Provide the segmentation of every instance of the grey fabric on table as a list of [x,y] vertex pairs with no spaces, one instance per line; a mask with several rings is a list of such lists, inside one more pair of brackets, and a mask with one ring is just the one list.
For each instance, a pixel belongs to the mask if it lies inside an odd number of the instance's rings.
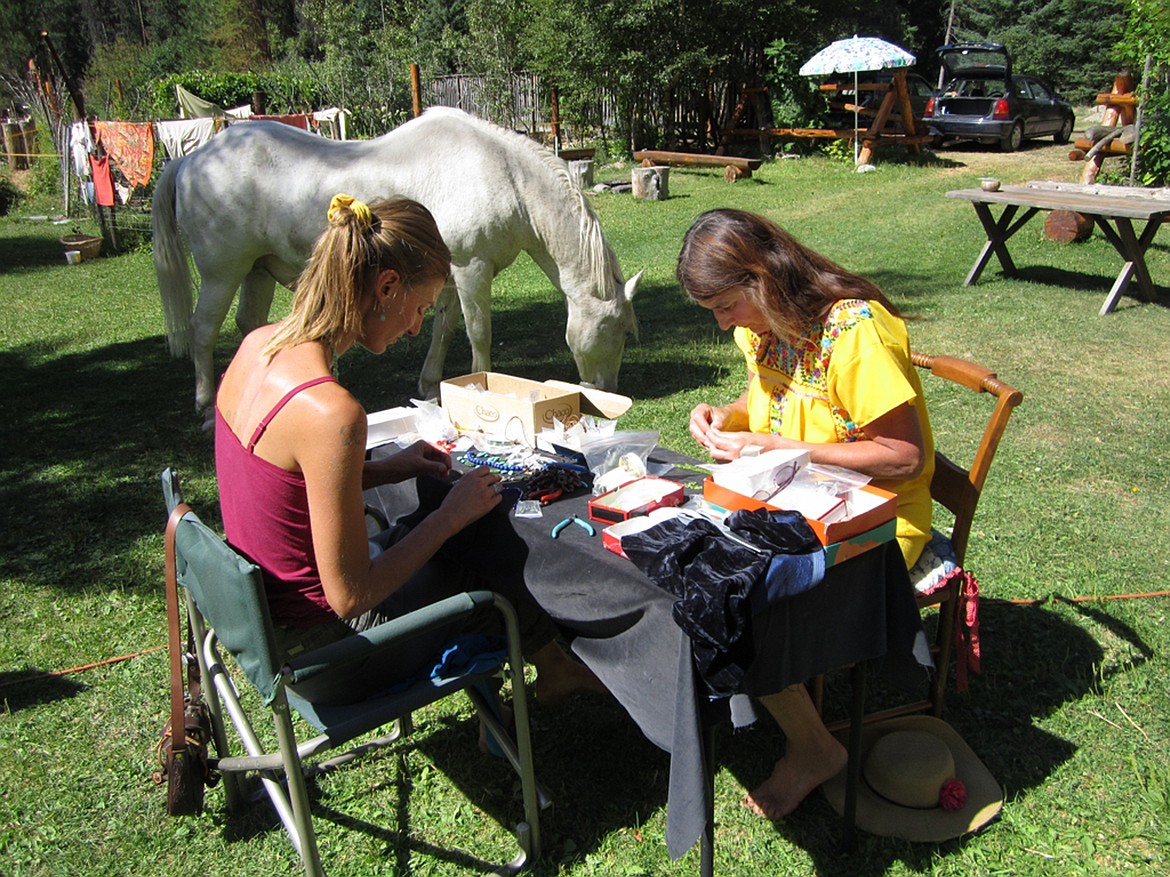
[[[600,535],[591,538],[582,528],[568,527],[553,541],[550,527],[572,513],[587,519],[587,495],[563,499],[546,507],[543,519],[512,518],[515,529],[529,549],[524,574],[530,591],[572,641],[572,650],[594,671],[652,743],[671,754],[666,835],[668,853],[675,860],[687,852],[702,835],[711,794],[703,766],[703,723],[708,702],[696,673],[690,641],[672,618],[674,598],[649,580],[632,563],[604,549]],[[884,656],[883,668],[920,676],[926,671],[913,656],[922,625],[897,543],[889,543],[828,570],[821,585],[773,605],[752,618],[752,637],[757,657],[747,671],[743,688],[750,695],[768,694],[836,667]],[[367,492],[391,520],[414,507],[414,491],[408,484]],[[699,475],[679,468],[667,476],[680,481],[699,481]]]

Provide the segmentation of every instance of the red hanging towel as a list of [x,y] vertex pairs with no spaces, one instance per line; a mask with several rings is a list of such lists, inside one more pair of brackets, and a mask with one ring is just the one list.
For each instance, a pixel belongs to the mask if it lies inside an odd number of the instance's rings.
[[280,122],[304,130],[309,130],[308,116],[303,114],[263,115],[253,114],[248,120],[264,120]]
[[106,155],[101,158],[90,156],[90,160],[94,186],[94,195],[97,205],[107,207],[115,207],[115,200],[114,191],[109,164],[109,157]]
[[144,186],[149,182],[153,165],[154,143],[153,125],[149,123],[117,122],[96,121],[95,128],[98,140],[132,186]]

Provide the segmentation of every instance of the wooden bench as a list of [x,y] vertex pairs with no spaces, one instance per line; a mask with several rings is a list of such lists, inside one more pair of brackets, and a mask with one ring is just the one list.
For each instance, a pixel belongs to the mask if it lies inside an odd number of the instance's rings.
[[764,160],[760,158],[751,158],[654,150],[639,150],[634,153],[634,158],[645,166],[658,165],[693,167],[724,167],[724,178],[729,182],[751,177],[752,173],[760,168]]
[[596,152],[595,148],[573,148],[571,149],[560,149],[558,153],[558,157],[567,162],[581,160],[593,160]]

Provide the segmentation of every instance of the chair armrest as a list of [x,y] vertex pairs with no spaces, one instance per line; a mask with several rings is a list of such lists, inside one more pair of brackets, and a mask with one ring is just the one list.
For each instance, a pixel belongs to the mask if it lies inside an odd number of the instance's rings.
[[322,672],[362,660],[390,645],[399,645],[404,641],[491,608],[497,608],[497,595],[490,591],[472,591],[452,596],[376,626],[370,629],[290,659],[282,668],[283,681],[287,686],[300,683]]

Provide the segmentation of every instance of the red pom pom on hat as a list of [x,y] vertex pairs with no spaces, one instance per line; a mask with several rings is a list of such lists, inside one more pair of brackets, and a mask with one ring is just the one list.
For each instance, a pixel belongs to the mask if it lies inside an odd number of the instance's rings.
[[945,811],[956,811],[961,809],[966,801],[966,789],[962,781],[952,778],[942,784],[939,795],[939,806]]

